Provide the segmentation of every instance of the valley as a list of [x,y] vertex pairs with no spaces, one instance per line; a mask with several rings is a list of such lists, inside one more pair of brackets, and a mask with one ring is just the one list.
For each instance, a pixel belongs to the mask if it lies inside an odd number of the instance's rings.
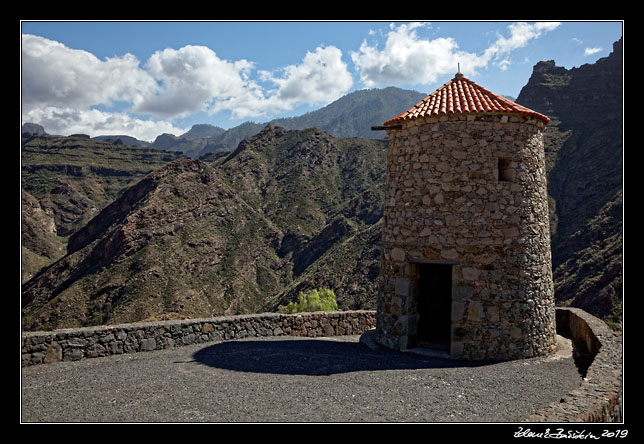
[[[300,117],[260,124],[248,123],[227,131],[200,124],[182,136],[160,135],[153,144],[142,144],[124,137],[52,136],[32,125],[23,128],[21,159],[21,233],[22,329],[40,330],[152,320],[185,318],[273,311],[297,297],[298,292],[327,286],[335,291],[340,309],[374,309],[378,281],[386,147],[383,133],[369,130],[416,103],[426,95],[388,87],[351,94],[318,111]],[[615,43],[613,53],[593,64],[567,70],[552,61],[538,63],[516,102],[552,118],[545,134],[555,290],[557,305],[580,307],[620,330],[622,321],[623,243],[623,63],[621,41]]]

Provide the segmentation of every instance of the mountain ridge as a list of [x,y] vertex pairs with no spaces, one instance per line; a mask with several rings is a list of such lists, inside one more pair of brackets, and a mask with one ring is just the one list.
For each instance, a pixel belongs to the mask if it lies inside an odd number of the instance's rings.
[[[384,172],[384,142],[359,139],[337,139],[318,129],[292,130],[268,125],[264,130],[240,144],[240,148],[226,158],[211,162],[183,157],[169,162],[126,190],[69,239],[67,255],[43,270],[23,286],[23,328],[42,329],[159,319],[206,316],[264,311],[268,300],[284,300],[283,290],[296,280],[302,280],[306,270],[336,244],[371,226],[368,215],[382,200],[378,196]],[[367,199],[360,202],[347,198],[362,195]]]
[[[400,113],[420,101],[426,95],[415,91],[393,87],[380,89],[369,89],[354,91],[319,109],[299,116],[286,118],[277,118],[264,123],[246,122],[226,130],[210,124],[194,124],[191,129],[180,135],[166,133],[158,135],[152,143],[139,140],[129,136],[99,136],[92,138],[98,140],[121,140],[125,145],[148,146],[170,151],[179,151],[192,158],[199,158],[209,154],[234,150],[242,140],[258,133],[269,124],[287,129],[302,129],[317,127],[336,137],[361,137],[370,139],[381,138],[381,134],[371,132],[370,127],[380,124],[392,115]],[[37,131],[38,126],[44,131],[39,124],[24,123],[22,131]]]
[[44,133],[23,133],[21,152],[21,223],[22,239],[21,248],[23,281],[31,278],[40,268],[64,256],[68,237],[81,228],[104,207],[116,199],[123,190],[132,185],[156,168],[170,161],[179,158],[180,154],[148,147],[129,146],[118,143],[71,136],[51,136]]
[[[68,174],[67,179],[32,185],[33,199],[24,193],[23,215],[29,213],[29,229],[51,239],[59,226],[68,233],[68,254],[32,277],[23,287],[23,327],[43,329],[131,321],[270,311],[296,298],[298,292],[325,286],[335,289],[341,309],[374,308],[378,274],[386,144],[384,139],[339,138],[321,128],[289,129],[270,123],[258,129],[250,122],[247,129],[257,132],[243,138],[232,150],[212,151],[195,160],[173,152],[170,162],[160,162],[144,176],[130,176],[133,182],[115,194],[115,200],[97,206],[91,219],[73,228],[49,224],[47,200],[66,191],[68,198],[91,206],[89,195],[80,193],[73,180],[97,169],[65,161],[36,171],[54,170]],[[623,75],[620,40],[611,55],[593,64],[568,70],[550,61],[538,63],[516,102],[552,118],[545,132],[555,287],[557,304],[578,306],[618,327],[621,323],[622,263],[622,151],[621,80]],[[79,150],[85,144],[100,144],[80,137],[57,139],[31,135],[27,139],[28,156],[54,154],[53,147]],[[32,247],[34,251],[59,252],[63,246],[58,243]],[[38,141],[56,141],[57,145],[37,147]],[[99,142],[107,147],[125,150],[127,146]],[[211,129],[206,126],[194,130],[199,137]],[[156,156],[164,152],[148,146]],[[29,172],[32,166],[23,164],[23,171]],[[49,164],[38,157],[37,165]]]

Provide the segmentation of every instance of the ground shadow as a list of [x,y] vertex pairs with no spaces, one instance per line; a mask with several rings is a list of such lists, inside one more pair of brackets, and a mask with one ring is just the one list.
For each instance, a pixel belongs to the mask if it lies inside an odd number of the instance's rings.
[[306,375],[317,376],[360,371],[395,370],[435,368],[473,367],[487,364],[478,362],[458,361],[421,356],[413,354],[380,349],[373,350],[361,343],[318,339],[283,339],[279,340],[246,340],[222,342],[199,350],[193,356],[196,361],[212,367],[243,372],[294,375]]

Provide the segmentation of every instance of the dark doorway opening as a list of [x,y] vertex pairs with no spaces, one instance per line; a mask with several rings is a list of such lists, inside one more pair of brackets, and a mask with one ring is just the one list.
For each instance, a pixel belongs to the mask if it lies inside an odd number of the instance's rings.
[[417,308],[419,316],[415,346],[449,351],[451,336],[451,314],[452,264],[417,264],[418,278]]

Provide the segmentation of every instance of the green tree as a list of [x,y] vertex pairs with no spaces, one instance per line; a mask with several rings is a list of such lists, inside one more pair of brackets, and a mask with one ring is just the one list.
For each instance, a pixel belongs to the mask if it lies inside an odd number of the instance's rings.
[[280,306],[279,309],[289,314],[304,312],[325,311],[334,311],[338,310],[338,306],[335,295],[333,290],[324,288],[319,290],[315,289],[307,293],[300,292],[298,296],[298,302],[291,302],[285,306]]

